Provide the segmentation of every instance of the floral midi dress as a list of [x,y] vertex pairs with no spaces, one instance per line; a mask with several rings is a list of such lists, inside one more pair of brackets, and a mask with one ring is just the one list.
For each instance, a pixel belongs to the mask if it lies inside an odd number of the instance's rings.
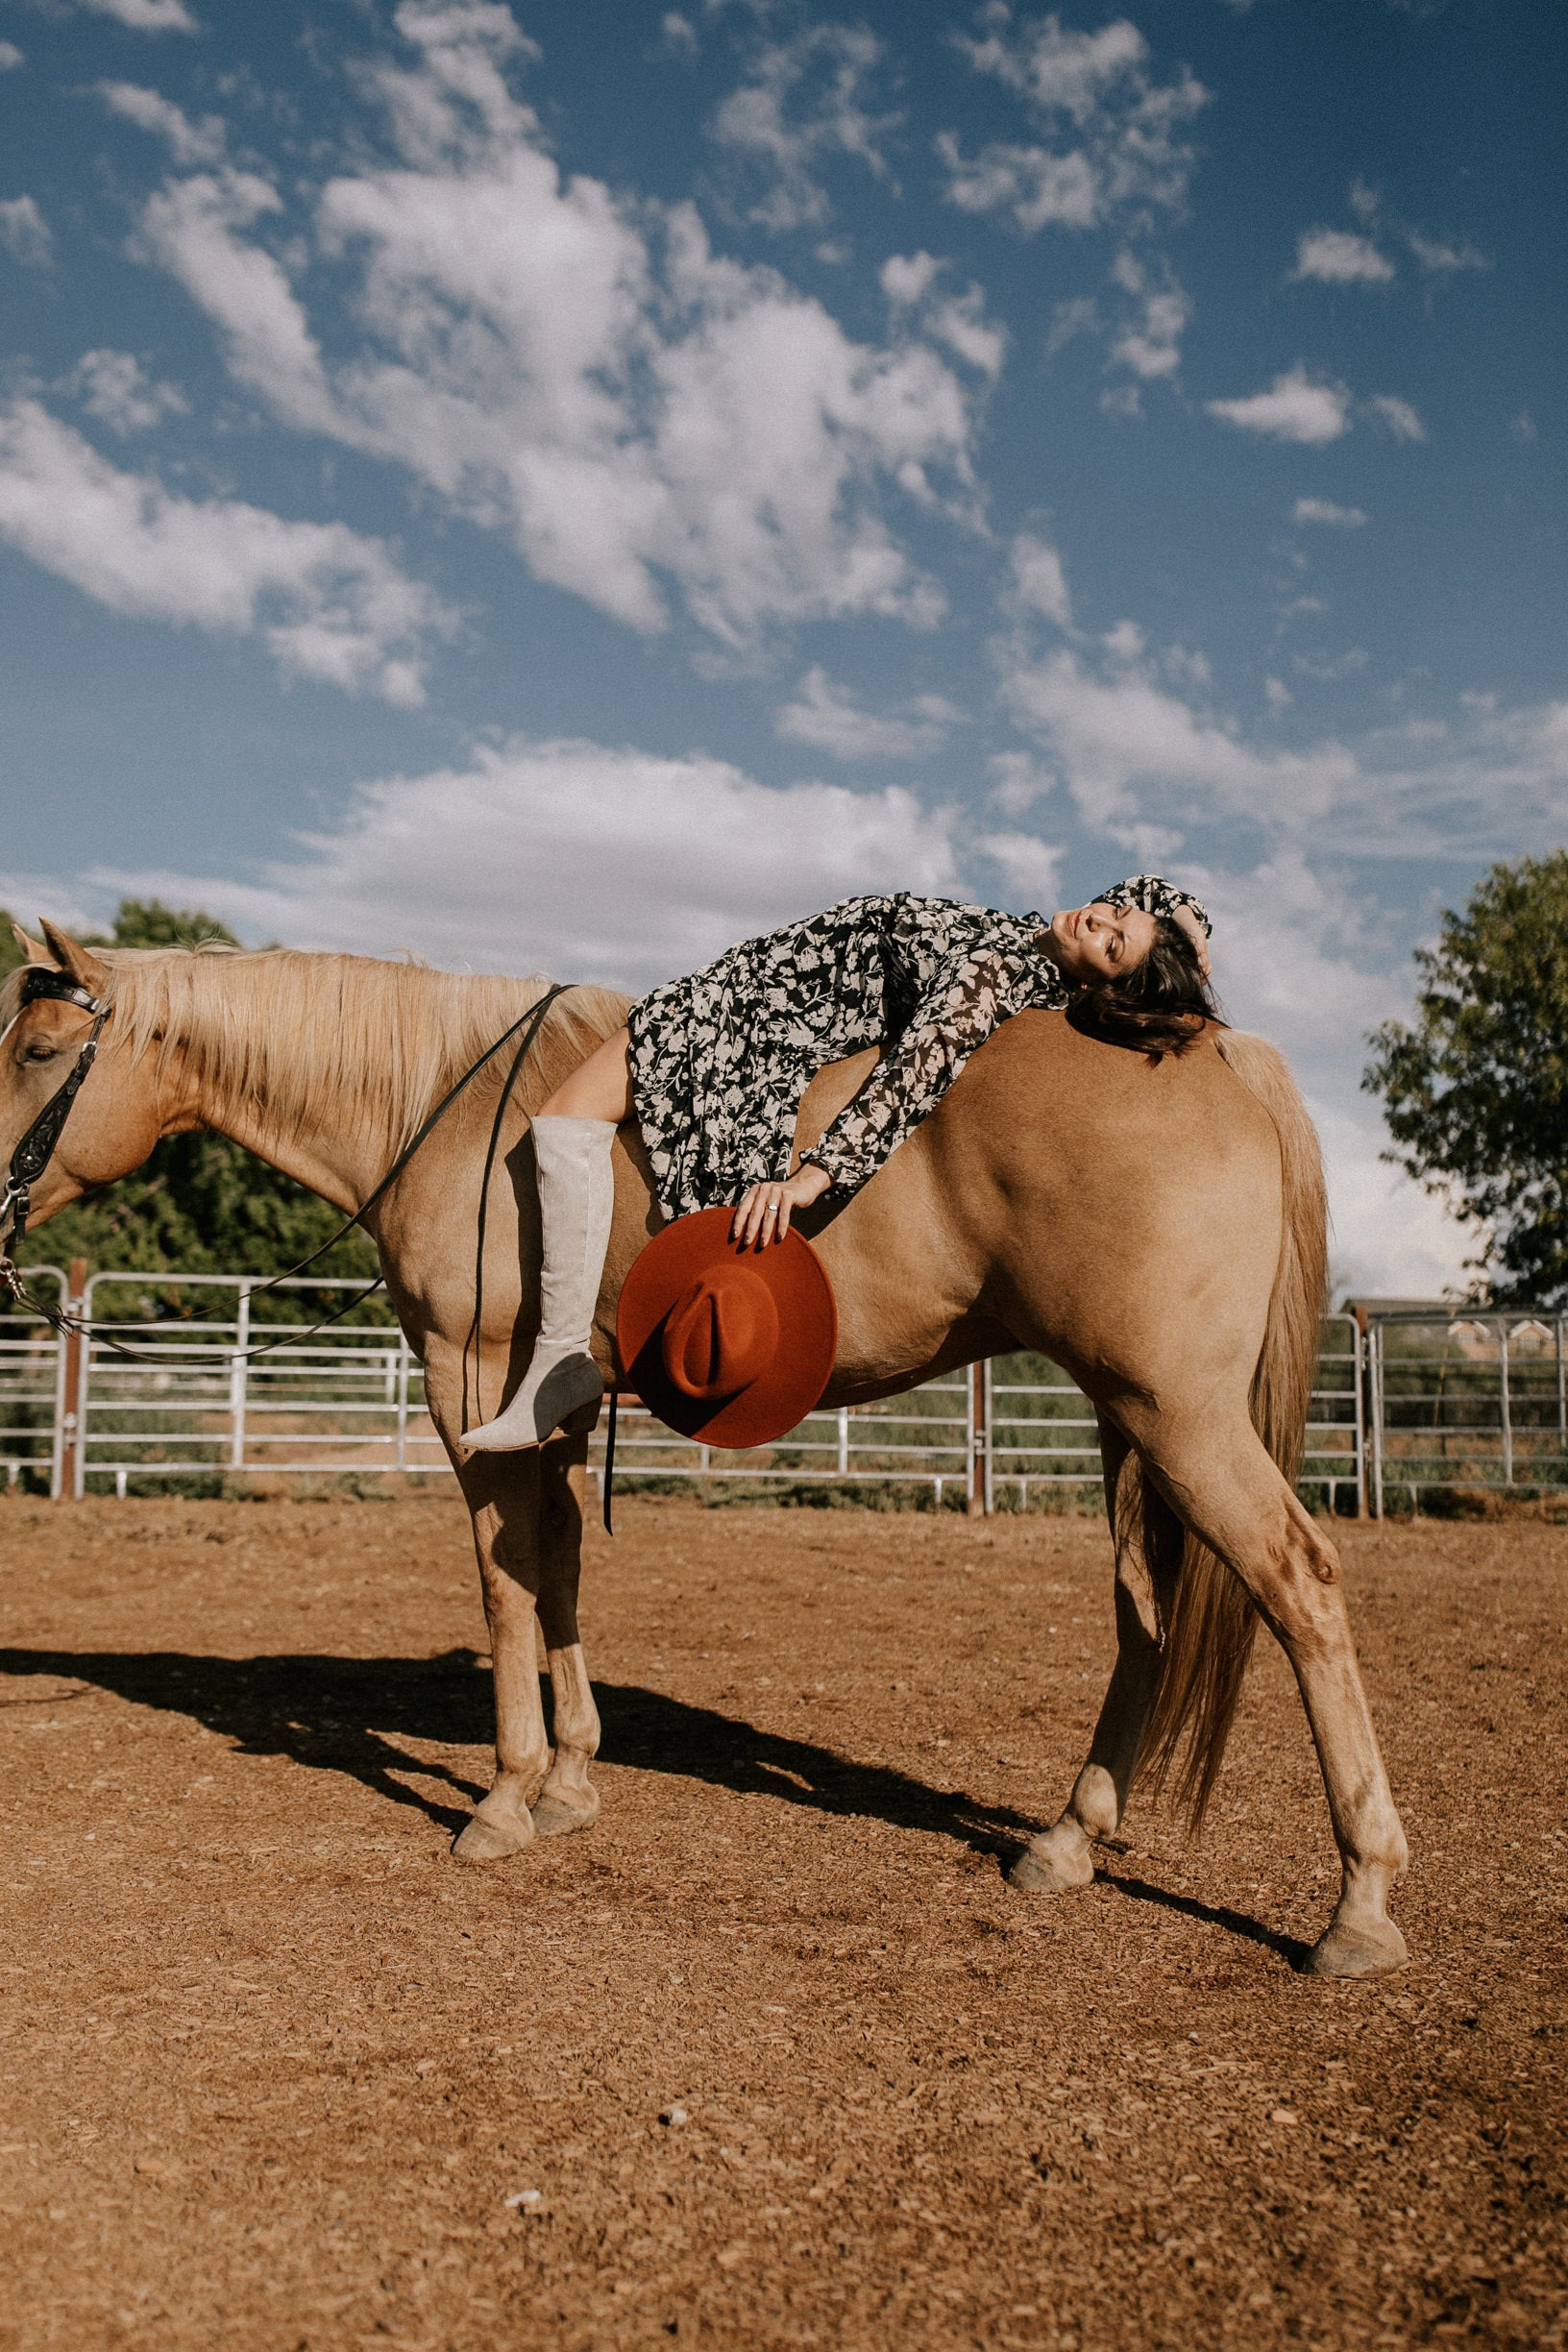
[[[800,1094],[821,1068],[871,1043],[885,1048],[870,1078],[805,1158],[825,1170],[839,1195],[854,1192],[933,1110],[974,1052],[1002,1021],[1024,1009],[1058,1009],[1070,993],[1058,968],[1036,943],[1047,921],[1038,914],[1018,917],[947,900],[900,894],[851,898],[815,917],[736,945],[704,969],[651,991],[629,1013],[631,1094],[666,1217],[735,1203],[749,1184],[788,1177]],[[1189,907],[1209,931],[1209,918],[1195,899],[1156,876],[1137,876],[1098,894],[1101,902],[1163,916]]]

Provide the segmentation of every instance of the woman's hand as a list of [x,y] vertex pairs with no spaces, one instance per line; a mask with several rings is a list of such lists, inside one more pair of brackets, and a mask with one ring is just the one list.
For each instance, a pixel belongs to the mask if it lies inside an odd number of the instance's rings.
[[1187,905],[1173,909],[1171,918],[1190,939],[1196,951],[1201,970],[1205,980],[1210,976],[1211,965],[1208,937],[1198,917]]
[[731,1239],[760,1248],[782,1238],[789,1229],[792,1210],[806,1208],[829,1188],[831,1181],[823,1167],[806,1163],[790,1180],[751,1185],[736,1209],[731,1227]]

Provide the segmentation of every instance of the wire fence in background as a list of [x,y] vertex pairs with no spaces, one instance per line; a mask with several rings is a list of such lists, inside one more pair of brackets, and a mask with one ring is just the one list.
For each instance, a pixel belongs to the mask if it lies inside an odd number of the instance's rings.
[[[70,1292],[92,1335],[60,1340],[46,1324],[16,1312],[0,1316],[0,1466],[10,1482],[59,1495],[250,1491],[279,1480],[367,1482],[449,1477],[452,1469],[426,1407],[422,1367],[396,1326],[361,1316],[314,1334],[310,1328],[343,1283],[301,1277],[265,1300],[266,1324],[252,1318],[260,1277],[104,1272]],[[1375,1516],[1460,1487],[1537,1492],[1568,1483],[1568,1393],[1562,1316],[1516,1311],[1505,1315],[1447,1310],[1326,1318],[1300,1487],[1310,1504]],[[681,1439],[634,1401],[622,1404],[616,1475],[630,1487],[820,1487],[899,1500],[924,1494],[940,1506],[960,1496],[977,1512],[1087,1499],[1100,1482],[1094,1409],[1069,1379],[1041,1358],[1019,1355],[947,1375],[896,1399],[816,1411],[775,1445],[738,1454]],[[31,1268],[28,1279],[67,1296],[67,1276],[58,1268]],[[155,1360],[129,1361],[104,1343],[111,1336]],[[602,1478],[603,1425],[594,1437],[590,1467]],[[264,1336],[274,1352],[248,1360],[245,1351]]]

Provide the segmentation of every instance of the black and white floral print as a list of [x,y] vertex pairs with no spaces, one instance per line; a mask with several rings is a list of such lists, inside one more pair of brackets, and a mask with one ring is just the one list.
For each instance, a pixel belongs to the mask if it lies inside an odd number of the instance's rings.
[[[809,1154],[842,1194],[855,1191],[938,1103],[971,1055],[1001,1021],[1027,1008],[1060,1008],[1069,993],[1057,967],[1036,943],[1047,919],[899,894],[851,898],[811,919],[738,944],[698,973],[657,988],[630,1014],[632,1096],[663,1210],[669,1217],[736,1202],[750,1183],[787,1177],[798,1103],[806,1083],[824,1066],[873,1042],[886,1048],[865,1086]],[[1165,916],[1187,906],[1210,928],[1199,902],[1156,876],[1137,876],[1099,894],[1102,902]]]

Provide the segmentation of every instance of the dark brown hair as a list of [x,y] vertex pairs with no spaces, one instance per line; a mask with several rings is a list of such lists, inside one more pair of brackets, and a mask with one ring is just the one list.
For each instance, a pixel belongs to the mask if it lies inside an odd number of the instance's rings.
[[1210,1022],[1221,1018],[1216,999],[1203,972],[1194,943],[1182,926],[1166,917],[1157,917],[1152,947],[1137,965],[1075,990],[1066,1008],[1067,1022],[1084,1035],[1146,1054],[1157,1064],[1166,1052],[1180,1055],[1202,1036]]

